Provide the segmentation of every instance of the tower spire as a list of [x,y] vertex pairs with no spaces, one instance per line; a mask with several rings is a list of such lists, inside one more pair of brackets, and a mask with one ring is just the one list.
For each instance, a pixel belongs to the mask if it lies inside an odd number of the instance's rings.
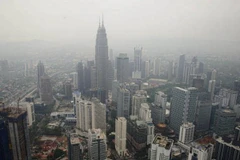
[[102,27],[104,27],[104,16],[102,12]]

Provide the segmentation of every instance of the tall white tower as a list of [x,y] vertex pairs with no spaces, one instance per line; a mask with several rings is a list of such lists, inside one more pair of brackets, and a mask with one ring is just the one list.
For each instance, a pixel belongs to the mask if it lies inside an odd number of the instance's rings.
[[126,121],[125,117],[118,117],[117,119],[116,117],[115,124],[116,124],[115,127],[115,133],[116,131],[115,138],[115,146],[116,150],[120,156],[124,156],[126,151],[126,137],[127,123],[127,119]]

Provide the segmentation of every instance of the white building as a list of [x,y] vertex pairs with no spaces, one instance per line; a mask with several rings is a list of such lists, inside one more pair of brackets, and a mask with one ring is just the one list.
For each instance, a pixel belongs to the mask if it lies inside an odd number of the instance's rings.
[[155,93],[155,97],[154,102],[156,105],[161,105],[164,109],[166,107],[167,99],[167,95],[160,91],[159,91]]
[[141,107],[139,113],[139,119],[144,121],[147,122],[152,122],[151,113],[151,111],[149,105],[146,103],[141,103]]
[[78,73],[77,72],[73,72],[72,74],[73,80],[73,86],[76,90],[78,87]]
[[214,96],[215,89],[216,81],[214,80],[210,80],[209,83],[208,88],[208,92],[209,92],[211,96],[211,100],[213,100]]
[[126,136],[127,132],[126,134],[127,128],[127,120],[123,117],[118,117],[117,119],[116,117],[115,124],[115,133],[116,131],[115,138],[115,146],[116,150],[120,156],[124,156],[126,152]]
[[95,120],[95,128],[100,128],[106,135],[106,105],[100,102],[101,101],[96,98],[92,98],[91,102],[92,101],[94,105],[94,119],[92,120]]
[[171,150],[173,146],[173,142],[175,141],[172,140],[167,138],[167,137],[157,134],[154,138],[151,145],[151,151],[150,160],[170,160],[171,156]]
[[22,101],[19,105],[19,107],[25,109],[27,112],[27,120],[28,128],[30,125],[31,127],[34,121],[35,123],[35,111],[33,103],[23,102]]
[[132,114],[130,115],[136,115],[138,116],[141,105],[141,103],[146,103],[147,101],[147,92],[142,90],[138,90],[132,97]]
[[106,154],[107,149],[106,140],[106,135],[100,130],[102,129],[89,129],[88,132],[88,147],[89,159],[91,160],[95,160],[99,159],[102,160],[106,160],[107,156],[107,152]]
[[77,102],[76,111],[76,115],[77,119],[76,128],[81,132],[88,132],[89,129],[95,128],[94,105],[92,102],[83,100],[79,102]]
[[190,148],[189,154],[188,156],[188,160],[192,160],[194,156],[196,158],[198,159],[196,160],[211,160],[212,158],[212,157],[214,146],[213,144],[202,145],[197,143],[194,143]]
[[192,142],[194,138],[194,133],[195,125],[193,123],[185,122],[187,123],[183,123],[180,127],[179,141],[185,144],[188,143]]

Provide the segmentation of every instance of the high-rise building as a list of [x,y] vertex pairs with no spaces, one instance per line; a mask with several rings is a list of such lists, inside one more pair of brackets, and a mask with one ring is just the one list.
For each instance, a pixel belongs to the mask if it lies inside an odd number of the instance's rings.
[[91,99],[92,103],[93,101],[94,107],[94,116],[95,124],[95,128],[99,128],[103,131],[102,132],[106,133],[106,125],[107,127],[106,122],[106,105],[100,102],[100,100],[94,97],[94,98]]
[[143,48],[134,48],[134,71],[141,71],[142,56]]
[[139,111],[142,103],[146,103],[147,101],[147,95],[146,91],[140,90],[138,90],[132,97],[132,111],[131,115],[137,115],[137,116],[139,115]]
[[177,79],[176,77],[177,82],[182,83],[183,79],[184,68],[185,60],[185,55],[180,55],[178,63],[177,74]]
[[154,61],[154,66],[153,71],[154,75],[159,76],[160,76],[161,72],[161,66],[160,68],[161,60],[160,58],[156,58]]
[[50,78],[47,74],[43,74],[45,75],[41,76],[41,82],[40,97],[42,102],[48,105],[52,103],[53,101],[52,87],[51,83]]
[[150,65],[149,61],[147,61],[143,62],[145,63],[144,67],[145,66],[144,70],[145,68],[145,74],[143,75],[146,75],[142,78],[145,78],[149,77],[150,73]]
[[77,101],[76,111],[76,115],[77,119],[76,128],[79,129],[82,135],[87,132],[88,132],[88,128],[89,129],[95,128],[94,105],[94,104],[89,101],[83,100],[78,102]]
[[240,141],[240,126],[236,126],[238,127],[235,127],[235,136],[234,140],[236,141]]
[[[94,67],[94,62],[92,59],[91,61],[87,61],[87,63],[84,67],[84,83],[85,91],[89,91],[89,90],[91,87],[91,68]],[[95,76],[96,78],[96,75]]]
[[130,94],[129,90],[125,89],[127,88],[121,87],[118,90],[118,92],[117,96],[118,94],[117,98],[118,96],[117,103],[117,117],[123,117],[128,118],[130,113]]
[[112,100],[113,102],[117,102],[117,98],[118,90],[120,86],[120,83],[116,80],[115,79],[112,83]]
[[15,160],[20,160],[18,159],[25,160],[30,160],[31,158],[30,146],[28,129],[27,126],[27,111],[20,109],[22,108],[12,107],[13,108],[7,107],[9,108],[0,108],[0,116],[3,120],[0,119],[0,148],[0,158],[6,160],[10,159]]
[[180,127],[179,140],[179,141],[185,144],[192,142],[194,138],[194,134],[195,126],[193,123],[185,122],[187,123],[183,123]]
[[151,144],[151,151],[150,160],[170,160],[171,156],[171,152],[173,145],[174,141],[170,139],[169,139],[166,137],[159,134],[157,134],[154,138]]
[[216,112],[215,118],[214,121],[214,132],[218,135],[220,136],[227,135],[233,132],[234,130],[234,128],[236,120],[236,113],[232,110],[228,109],[224,109],[224,108],[222,109],[218,109]]
[[212,109],[212,105],[211,101],[205,100],[207,101],[199,101],[197,105],[196,116],[195,125],[196,131],[207,131],[209,129],[210,125],[211,113]]
[[34,105],[33,103],[25,102],[20,102],[19,105],[19,107],[27,111],[27,123],[28,127],[32,126],[32,125],[35,121],[35,112]]
[[189,89],[184,89],[179,87],[175,87],[174,89],[173,87],[173,94],[171,106],[170,111],[170,127],[177,133],[179,133],[180,126],[184,123],[187,122],[191,122],[192,124],[195,120],[195,118],[197,103],[197,89],[193,87],[187,88]]
[[70,82],[68,81],[64,83],[64,93],[65,97],[69,99],[70,98],[72,97],[72,86]]
[[204,63],[203,62],[199,62],[198,73],[198,74],[202,74],[204,71]]
[[91,89],[96,89],[97,87],[97,71],[95,66],[92,66],[91,69],[90,78],[91,76]]
[[85,86],[84,81],[84,67],[82,62],[80,62],[77,64],[77,68],[76,68],[78,76],[77,81],[78,79],[78,90],[81,92],[85,91],[84,90],[84,84]]
[[196,74],[196,64],[192,62],[193,63],[185,63],[184,66],[183,79],[183,83],[187,84],[189,87],[190,83],[190,76]]
[[106,160],[107,156],[107,152],[106,154],[107,149],[106,140],[106,135],[100,130],[102,129],[89,129],[88,132],[88,147],[89,159],[94,160]]
[[234,82],[233,90],[238,92],[237,100],[237,104],[240,104],[240,81],[236,80]]
[[167,99],[167,95],[166,95],[162,92],[160,91],[155,93],[155,100],[153,104],[151,106],[152,115],[153,123],[156,125],[160,123],[165,123],[165,119],[166,107]]
[[102,103],[95,97],[90,100],[92,101],[82,100],[78,101],[76,105],[76,113],[77,121],[76,126],[79,131],[79,134],[86,136],[86,132],[88,132],[88,129],[96,128],[100,128],[105,134],[106,132],[106,108],[105,104]]
[[80,148],[82,148],[81,143],[81,141],[78,135],[72,134],[70,135],[69,133],[68,138],[68,156],[69,160],[78,160],[83,159],[83,149]]
[[141,103],[141,106],[138,117],[140,118],[138,119],[146,122],[152,122],[151,113],[151,111],[149,105],[146,103]]
[[215,156],[216,160],[239,160],[240,158],[240,146],[238,141],[233,141],[229,138],[225,137],[220,137],[216,140],[215,151]]
[[211,73],[211,80],[216,80],[216,76],[217,72],[214,68]]
[[169,61],[168,68],[168,80],[171,81],[173,76],[173,69],[174,65],[173,61]]
[[127,132],[126,134],[127,130],[127,120],[123,117],[118,117],[117,119],[116,117],[115,124],[115,146],[116,150],[120,156],[124,156],[126,152],[126,142]]
[[99,22],[99,25],[96,38],[95,55],[95,60],[97,83],[97,88],[101,90],[108,90],[107,85],[108,81],[107,80],[108,60],[108,43],[106,31],[103,20],[101,25]]
[[40,93],[41,85],[41,77],[44,75],[45,71],[43,63],[40,61],[39,62],[37,66],[37,79],[38,77],[37,85],[39,93]]
[[112,83],[114,79],[114,69],[111,61],[109,59],[108,64],[108,70],[107,75],[108,85],[108,89],[111,90],[112,90]]
[[210,98],[212,101],[214,97],[215,89],[216,81],[214,80],[210,80],[209,83],[208,87],[208,91],[210,94]]
[[121,52],[117,58],[117,80],[121,83],[126,82],[128,81],[129,73],[129,57],[128,59],[127,54],[122,53]]
[[72,74],[73,86],[74,89],[78,89],[78,73],[77,72],[73,72]]
[[192,146],[190,148],[188,156],[188,160],[211,160],[212,158],[213,151],[214,149],[214,145],[210,143],[208,144],[199,144],[194,142]]

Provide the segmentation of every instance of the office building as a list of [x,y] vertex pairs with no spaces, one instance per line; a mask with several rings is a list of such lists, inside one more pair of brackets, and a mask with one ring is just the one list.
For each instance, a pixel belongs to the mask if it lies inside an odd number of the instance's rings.
[[37,78],[38,82],[37,80],[37,85],[39,93],[40,93],[41,85],[41,77],[44,75],[45,71],[43,63],[40,61],[39,62],[37,66]]
[[77,69],[77,73],[78,77],[77,75],[78,79],[77,77],[78,82],[77,85],[78,83],[77,87],[78,85],[78,89],[81,93],[82,92],[84,91],[84,84],[85,86],[84,79],[84,67],[82,62],[79,62],[77,65],[76,71]]
[[233,110],[222,108],[224,109],[218,109],[215,114],[214,125],[214,131],[217,135],[221,136],[231,134],[229,133],[233,133],[236,120],[236,114]]
[[213,129],[214,125],[214,121],[216,114],[216,112],[220,107],[218,103],[212,103],[211,115],[210,120],[210,129]]
[[117,119],[116,117],[115,124],[115,146],[116,150],[119,155],[120,156],[124,156],[126,152],[126,142],[127,138],[126,140],[127,132],[127,120],[123,117],[118,117]]
[[191,83],[190,82],[190,76],[196,74],[196,69],[197,71],[196,64],[192,62],[190,63],[185,63],[184,66],[183,79],[183,83],[187,84],[189,87]]
[[185,122],[187,123],[183,123],[180,127],[179,140],[179,141],[185,144],[192,142],[194,138],[194,134],[195,126],[193,123]]
[[154,75],[159,76],[160,76],[161,72],[161,59],[160,58],[156,58],[154,61],[154,66],[153,71]]
[[210,127],[211,113],[212,109],[212,105],[211,101],[207,101],[207,100],[205,101],[199,101],[197,105],[196,115],[195,126],[196,131],[207,131]]
[[174,89],[173,87],[173,94],[170,111],[170,127],[177,133],[179,133],[180,126],[185,122],[192,122],[192,124],[195,120],[195,118],[197,103],[197,89],[193,87],[187,88],[189,89],[184,89],[179,87],[175,87]]
[[45,75],[41,76],[41,83],[40,96],[41,100],[44,104],[48,105],[53,103],[52,85],[51,84],[50,78],[47,74],[43,74]]
[[144,77],[142,78],[146,78],[149,77],[150,73],[150,62],[148,61],[144,61]]
[[[166,106],[166,98],[164,98],[164,100],[159,103],[160,102],[154,103],[152,103],[151,106],[151,111],[153,112],[151,112],[153,123],[156,125],[160,123],[165,123]],[[156,97],[155,100],[156,102]]]
[[167,73],[168,77],[168,81],[171,81],[173,77],[173,69],[174,65],[173,61],[169,61],[168,68],[168,75]]
[[107,79],[108,83],[107,84],[109,85],[107,86],[109,90],[112,90],[112,83],[114,79],[114,70],[112,62],[109,60],[108,62],[108,66]]
[[146,103],[141,103],[141,105],[138,117],[140,118],[138,119],[146,122],[152,122],[151,113],[151,111],[149,105]]
[[233,141],[229,138],[225,137],[220,137],[216,140],[215,151],[215,156],[216,160],[239,160],[240,158],[240,145],[238,141]]
[[73,99],[73,103],[74,113],[76,116],[76,109],[77,105],[81,100],[82,102],[81,93],[78,91],[74,91],[72,94]]
[[[89,91],[90,88],[91,90],[91,68],[94,67],[94,62],[92,59],[91,61],[87,61],[87,63],[84,67],[84,82],[85,92]],[[95,76],[96,78],[96,75]]]
[[121,87],[118,89],[117,100],[117,117],[123,117],[128,118],[130,113],[130,91],[123,87]]
[[83,159],[83,148],[81,144],[81,140],[79,136],[74,134],[69,134],[68,137],[68,156],[69,160],[78,160]]
[[120,86],[120,83],[116,80],[115,79],[112,83],[112,100],[113,102],[117,102],[117,98],[118,90]]
[[214,145],[210,143],[208,144],[201,144],[193,142],[190,146],[190,148],[188,156],[188,160],[212,160],[213,151],[214,149]]
[[90,80],[91,78],[91,89],[96,89],[97,87],[97,71],[95,66],[92,66],[91,69],[90,78],[91,76]]
[[147,95],[146,91],[140,90],[138,90],[132,97],[132,111],[131,115],[137,115],[137,116],[139,115],[139,111],[142,103],[146,103],[147,101]]
[[22,109],[27,111],[27,123],[28,127],[32,126],[32,125],[35,121],[35,112],[34,105],[33,103],[25,102],[20,102],[19,104],[19,108],[23,108]]
[[107,85],[108,81],[107,80],[108,62],[108,43],[106,31],[103,20],[101,25],[99,22],[99,25],[96,38],[95,53],[95,60],[96,72],[97,88],[103,90],[108,90]]
[[99,128],[103,131],[102,132],[106,133],[106,111],[107,113],[106,109],[106,105],[100,102],[100,100],[94,97],[94,98],[91,99],[92,103],[93,101],[94,107],[94,116],[95,124],[95,128]]
[[240,104],[240,81],[236,80],[234,82],[233,90],[238,92],[237,99],[237,104]]
[[217,72],[214,68],[211,73],[211,80],[216,80],[216,76]]
[[141,71],[141,67],[142,59],[143,48],[136,48],[138,47],[134,48],[134,71]]
[[0,154],[0,158],[5,159],[20,160],[18,159],[25,160],[30,160],[31,158],[30,146],[28,129],[27,124],[27,111],[24,110],[20,108],[14,107],[10,107],[6,108],[0,108],[0,116],[3,120],[0,120],[0,141],[1,147]]
[[89,129],[88,132],[88,149],[89,159],[94,160],[106,160],[107,158],[107,154],[106,135],[100,130],[102,129]]
[[162,107],[166,107],[167,99],[167,95],[160,91],[159,91],[155,93],[154,102],[154,104],[164,106]]
[[72,86],[70,82],[65,82],[64,85],[64,94],[67,99],[73,98],[72,97]]
[[203,74],[204,70],[204,63],[203,62],[199,62],[198,73],[199,74]]
[[121,52],[117,58],[117,79],[120,83],[127,82],[129,77],[129,57],[128,59],[127,54],[122,53]]
[[89,101],[83,100],[82,101],[78,101],[76,107],[76,116],[77,120],[76,127],[79,131],[81,135],[86,136],[86,134],[84,133],[88,132],[89,129],[95,128],[95,122],[94,107],[95,107],[93,103]]
[[169,139],[166,137],[159,134],[157,134],[154,138],[151,144],[151,151],[150,160],[170,160],[171,158],[171,151],[173,146],[174,140],[170,139]]
[[234,140],[237,141],[239,141],[240,143],[240,126],[236,126],[238,127],[235,127],[235,136]]
[[139,120],[137,116],[133,116],[131,115],[127,122],[127,138],[130,143],[134,146],[137,151],[139,151],[145,148],[146,148],[147,145],[151,144],[152,141],[154,137],[154,126],[152,123]]
[[74,89],[78,89],[78,73],[77,72],[73,72],[72,75],[73,87]]
[[177,82],[182,83],[183,79],[184,68],[185,60],[185,55],[180,55],[178,63],[177,73],[177,77],[176,78]]

